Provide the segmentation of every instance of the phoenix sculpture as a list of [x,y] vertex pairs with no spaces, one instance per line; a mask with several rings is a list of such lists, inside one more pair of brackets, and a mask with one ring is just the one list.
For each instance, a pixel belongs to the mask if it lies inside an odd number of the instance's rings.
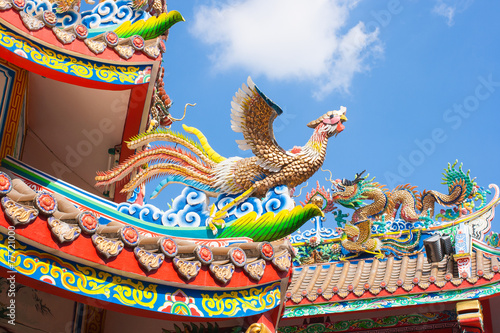
[[[218,211],[212,206],[209,225],[216,234],[215,225],[224,227],[223,220],[228,210],[250,196],[263,197],[271,189],[280,185],[285,185],[289,188],[293,188],[310,178],[322,165],[325,159],[328,140],[344,130],[346,108],[342,107],[338,110],[329,112],[306,125],[314,130],[312,136],[304,146],[286,151],[277,144],[273,132],[273,121],[283,110],[262,93],[249,77],[246,84],[233,97],[231,119],[232,129],[243,134],[244,140],[237,140],[239,147],[244,150],[250,149],[255,156],[245,158],[237,157],[225,158],[216,153],[210,146],[202,133],[194,127],[183,126],[186,132],[196,135],[199,142],[192,140],[181,134],[165,129],[160,129],[134,137],[128,144],[129,149],[147,148],[138,151],[127,160],[110,171],[98,173],[96,180],[98,186],[111,184],[127,177],[135,171],[139,170],[123,188],[121,192],[131,192],[141,184],[159,176],[166,177],[159,189],[153,193],[153,198],[166,186],[172,183],[179,183],[196,188],[211,196],[222,194],[240,194],[236,199]],[[146,145],[158,141],[166,141],[171,145]]]

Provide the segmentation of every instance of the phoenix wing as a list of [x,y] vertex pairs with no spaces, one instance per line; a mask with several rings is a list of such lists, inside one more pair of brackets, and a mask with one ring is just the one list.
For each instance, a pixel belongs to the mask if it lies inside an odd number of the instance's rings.
[[232,102],[231,122],[233,131],[243,133],[244,140],[236,140],[240,149],[245,150],[251,149],[254,155],[258,157],[257,164],[266,169],[273,172],[278,172],[285,165],[294,159],[294,155],[288,153],[278,145],[275,139],[273,129],[273,122],[276,117],[282,113],[282,109],[263,94],[252,81],[249,76],[246,86],[245,83],[235,95]]

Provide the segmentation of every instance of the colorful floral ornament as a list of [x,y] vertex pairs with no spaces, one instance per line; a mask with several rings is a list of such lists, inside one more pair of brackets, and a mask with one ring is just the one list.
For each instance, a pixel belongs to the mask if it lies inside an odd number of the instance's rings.
[[208,247],[204,245],[198,245],[195,249],[195,254],[198,260],[202,263],[206,265],[209,265],[213,260],[213,254],[209,247]]
[[0,196],[3,196],[9,193],[12,189],[12,181],[10,177],[5,173],[4,172],[0,172]]
[[132,43],[131,43],[134,49],[136,50],[140,50],[144,49],[145,44],[144,40],[141,36],[137,35],[134,36],[130,38]]
[[157,310],[159,311],[173,314],[177,315],[202,317],[205,315],[198,308],[195,303],[195,298],[187,296],[180,288],[174,292],[165,294],[165,303]]
[[87,234],[94,234],[99,226],[99,223],[97,218],[92,212],[86,211],[81,213],[80,213],[77,218],[78,219],[78,223],[82,230]]
[[76,35],[79,39],[83,39],[87,38],[88,34],[88,30],[85,25],[81,24],[78,24],[74,26],[74,31]]
[[108,46],[113,47],[117,45],[119,40],[119,39],[116,33],[112,31],[109,31],[105,33],[105,40],[108,45]]
[[138,74],[139,74],[135,80],[134,83],[138,84],[142,83],[146,83],[150,81],[151,75],[151,67],[146,67],[143,71],[139,71]]
[[139,235],[137,231],[134,227],[130,226],[124,226],[124,227],[120,229],[120,236],[122,240],[125,244],[129,246],[134,247],[138,245],[139,237]]
[[170,237],[166,236],[161,238],[159,242],[160,246],[160,250],[161,250],[163,254],[169,258],[172,258],[176,256],[178,251],[178,248],[176,242]]
[[233,248],[229,251],[229,257],[231,261],[234,265],[238,267],[242,267],[246,264],[246,260],[247,260],[245,252],[241,249],[237,247]]
[[260,251],[261,253],[261,257],[266,260],[272,260],[274,257],[274,249],[272,245],[268,242],[262,242],[259,246]]
[[47,11],[44,11],[42,15],[42,19],[46,26],[53,27],[55,26],[57,22],[57,18],[55,14],[51,11]]
[[15,9],[20,10],[18,11],[24,10],[24,9],[26,6],[26,1],[24,0],[13,0],[12,3]]
[[495,247],[499,247],[500,241],[500,237],[498,233],[492,231],[491,234],[486,236],[485,239],[486,243],[490,246]]
[[35,205],[43,214],[48,215],[52,215],[57,209],[57,202],[56,200],[50,193],[41,191],[37,194],[35,198]]

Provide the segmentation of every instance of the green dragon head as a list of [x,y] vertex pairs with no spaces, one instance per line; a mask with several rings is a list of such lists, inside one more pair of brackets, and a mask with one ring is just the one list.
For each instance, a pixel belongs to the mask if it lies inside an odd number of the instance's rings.
[[352,181],[344,179],[340,180],[341,179],[332,180],[330,179],[332,185],[331,190],[331,200],[338,203],[344,207],[352,209],[356,209],[362,206],[365,199],[364,194],[367,188],[370,188],[372,183],[373,179],[369,180],[365,177],[361,177],[365,171],[361,172],[362,173],[357,173],[355,179]]

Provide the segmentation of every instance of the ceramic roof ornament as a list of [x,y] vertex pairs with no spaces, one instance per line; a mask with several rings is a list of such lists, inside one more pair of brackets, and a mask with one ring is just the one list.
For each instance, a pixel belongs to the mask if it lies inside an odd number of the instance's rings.
[[346,107],[341,107],[339,111],[330,111],[307,125],[315,130],[306,145],[286,151],[278,145],[274,137],[272,125],[275,118],[282,113],[281,109],[261,92],[250,78],[235,95],[232,104],[232,130],[243,133],[244,140],[237,140],[239,147],[244,150],[251,149],[255,156],[247,158],[236,157],[226,158],[219,155],[211,148],[203,134],[195,128],[184,126],[185,131],[198,137],[199,143],[189,139],[183,135],[165,130],[158,130],[132,138],[128,145],[130,149],[140,148],[154,141],[164,141],[185,147],[181,148],[168,145],[157,146],[139,151],[128,160],[110,171],[98,173],[97,185],[107,185],[121,180],[146,163],[150,163],[147,167],[142,169],[124,186],[123,191],[130,192],[142,183],[159,176],[166,176],[169,180],[164,186],[175,182],[194,187],[212,196],[223,193],[230,194],[242,194],[229,204],[218,211],[212,207],[209,225],[216,234],[216,226],[223,227],[225,214],[228,210],[250,196],[262,197],[272,188],[282,184],[291,189],[309,179],[323,164],[326,153],[328,139],[344,130]]

